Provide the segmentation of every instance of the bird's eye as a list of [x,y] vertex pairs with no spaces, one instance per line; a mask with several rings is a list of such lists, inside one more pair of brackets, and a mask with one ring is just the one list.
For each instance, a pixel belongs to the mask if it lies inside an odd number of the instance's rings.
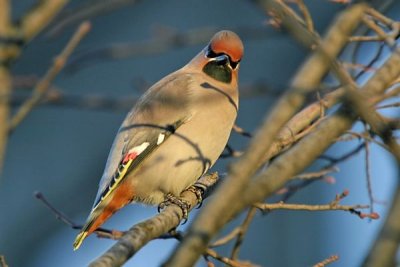
[[211,49],[210,44],[207,48],[206,55],[208,58],[214,58],[218,56],[219,54],[216,53]]

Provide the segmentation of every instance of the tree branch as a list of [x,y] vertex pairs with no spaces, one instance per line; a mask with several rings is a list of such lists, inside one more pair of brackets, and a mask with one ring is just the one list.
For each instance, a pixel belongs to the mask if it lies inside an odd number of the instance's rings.
[[365,205],[340,205],[339,203],[342,199],[348,195],[348,191],[346,189],[341,195],[337,195],[333,201],[328,204],[322,205],[291,204],[285,203],[282,201],[275,203],[256,203],[253,205],[259,209],[267,211],[276,210],[286,210],[309,211],[338,211],[336,210],[347,211],[356,215],[362,219],[366,218],[375,219],[379,219],[379,215],[373,212],[368,214],[357,211],[360,209],[367,209],[371,206]]
[[21,27],[21,31],[25,42],[27,42],[34,38],[43,28],[49,24],[49,23],[69,1],[67,0],[42,0],[38,2],[40,3],[31,8],[30,11],[22,18]]

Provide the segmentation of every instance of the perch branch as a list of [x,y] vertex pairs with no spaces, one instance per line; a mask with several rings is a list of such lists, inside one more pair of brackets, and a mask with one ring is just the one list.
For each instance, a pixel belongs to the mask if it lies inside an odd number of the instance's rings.
[[[169,205],[160,213],[152,218],[135,225],[122,236],[115,245],[113,245],[110,249],[97,259],[90,264],[91,267],[120,266],[141,249],[146,244],[150,241],[166,233],[172,229],[178,226],[183,217],[182,211],[177,205]],[[218,176],[215,172],[214,174],[203,176],[198,182],[208,188],[212,187],[217,181]],[[198,200],[195,194],[189,191],[185,191],[181,197],[190,203],[191,207],[198,205]]]

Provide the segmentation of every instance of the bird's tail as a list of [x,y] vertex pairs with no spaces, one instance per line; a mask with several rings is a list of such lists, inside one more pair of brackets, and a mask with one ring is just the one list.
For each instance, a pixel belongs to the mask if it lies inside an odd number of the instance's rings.
[[76,238],[73,244],[73,249],[76,250],[80,247],[83,241],[87,236],[88,235],[88,231],[81,231]]
[[132,201],[133,195],[133,190],[127,183],[122,183],[110,195],[100,201],[100,203],[93,209],[88,218],[86,223],[76,238],[73,245],[74,250],[77,250],[80,246],[85,238],[95,231],[98,228],[112,215],[118,210],[127,204]]
[[[83,227],[80,232],[77,236],[73,244],[73,249],[76,250],[80,247],[85,238],[98,228],[106,219],[101,218],[99,218],[104,216],[100,216],[99,212],[94,212],[97,210],[93,210],[89,216],[86,223]],[[112,216],[110,215],[106,217]],[[99,220],[102,219],[102,221]]]

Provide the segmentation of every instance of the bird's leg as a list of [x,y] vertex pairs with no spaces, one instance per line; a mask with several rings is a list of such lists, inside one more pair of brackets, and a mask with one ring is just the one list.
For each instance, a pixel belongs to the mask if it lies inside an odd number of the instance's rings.
[[195,183],[195,184],[186,189],[185,191],[189,191],[195,194],[198,201],[198,207],[196,208],[200,208],[203,202],[203,198],[202,196],[204,193],[204,186],[201,184],[199,184]]
[[172,204],[174,204],[180,207],[182,211],[183,215],[184,223],[186,223],[188,216],[188,212],[191,206],[189,202],[173,195],[174,194],[169,193],[165,195],[164,201],[159,204],[158,209],[159,212],[163,209]]

